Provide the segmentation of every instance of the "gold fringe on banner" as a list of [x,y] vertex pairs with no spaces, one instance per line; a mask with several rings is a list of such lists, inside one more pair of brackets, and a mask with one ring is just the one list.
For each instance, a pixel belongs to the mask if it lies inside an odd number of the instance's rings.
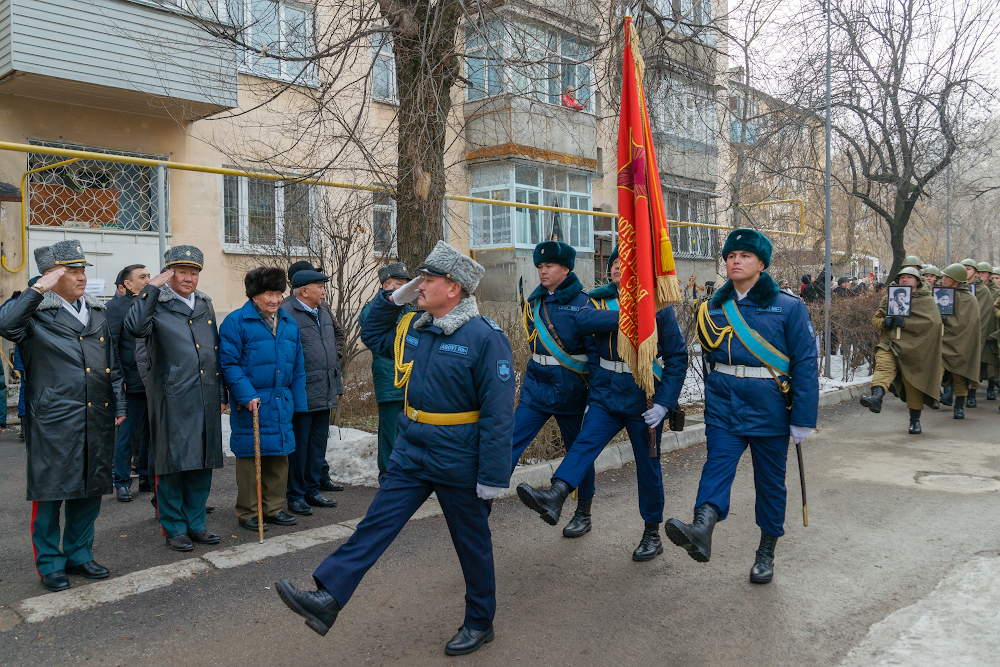
[[655,390],[655,379],[652,366],[656,355],[658,344],[655,328],[653,335],[640,343],[638,350],[633,347],[627,337],[619,334],[618,339],[618,352],[623,361],[628,364],[635,382],[645,393],[647,398],[653,395]]

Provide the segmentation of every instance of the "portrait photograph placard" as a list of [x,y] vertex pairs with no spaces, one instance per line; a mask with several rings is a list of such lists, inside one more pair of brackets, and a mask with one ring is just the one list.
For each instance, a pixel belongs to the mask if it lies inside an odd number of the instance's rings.
[[950,315],[954,314],[955,288],[934,288],[934,295],[935,301],[939,309],[940,314],[945,315]]
[[969,284],[968,287],[970,293],[974,296],[976,295],[976,289],[977,285],[973,284]]
[[888,296],[888,315],[905,317],[910,315],[912,295],[912,287],[908,286],[898,286],[894,285],[889,287]]

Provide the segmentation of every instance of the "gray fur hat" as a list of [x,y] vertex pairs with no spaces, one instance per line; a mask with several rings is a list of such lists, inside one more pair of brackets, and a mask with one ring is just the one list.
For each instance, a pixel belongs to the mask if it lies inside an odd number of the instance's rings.
[[438,241],[434,249],[418,270],[423,273],[430,275],[443,276],[457,283],[470,294],[474,292],[485,273],[485,268],[471,258],[462,254],[443,241]]
[[177,246],[173,246],[164,253],[165,264],[166,268],[171,268],[175,266],[191,266],[200,269],[204,269],[204,259],[202,251],[195,246],[187,245],[181,245]]
[[34,257],[39,273],[43,274],[56,265],[51,246],[42,246],[34,249]]
[[384,283],[391,278],[402,279],[408,281],[410,280],[406,265],[400,262],[393,262],[379,269],[378,274],[379,284]]
[[88,263],[79,241],[72,239],[67,239],[53,244],[49,249],[55,265],[60,266],[73,267],[92,266],[92,264]]

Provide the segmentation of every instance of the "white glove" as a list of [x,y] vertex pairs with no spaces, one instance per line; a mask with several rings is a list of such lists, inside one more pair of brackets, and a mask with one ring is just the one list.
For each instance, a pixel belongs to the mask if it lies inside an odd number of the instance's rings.
[[791,436],[793,441],[796,445],[800,444],[808,438],[812,433],[814,429],[807,427],[802,427],[791,425],[790,428]]
[[651,428],[655,428],[662,422],[668,411],[666,407],[655,403],[654,406],[643,413],[643,418],[646,424]]
[[479,499],[486,500],[491,500],[499,497],[506,487],[497,487],[487,486],[477,483],[476,492]]
[[419,275],[394,291],[391,296],[391,300],[398,306],[402,306],[413,301],[417,298],[417,291],[419,286],[423,280],[423,275]]

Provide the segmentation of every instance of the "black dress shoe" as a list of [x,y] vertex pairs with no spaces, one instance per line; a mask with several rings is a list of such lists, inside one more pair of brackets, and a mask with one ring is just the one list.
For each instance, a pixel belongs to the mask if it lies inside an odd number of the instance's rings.
[[284,603],[293,611],[306,619],[306,625],[322,636],[325,636],[336,620],[340,610],[339,605],[330,593],[320,586],[315,592],[302,591],[298,589],[285,579],[280,579],[275,585],[276,590]]
[[213,506],[206,506],[206,513],[209,514],[213,513],[215,511],[215,507]]
[[41,577],[41,581],[44,587],[50,591],[55,592],[65,590],[69,588],[69,582],[64,570],[57,570]]
[[577,538],[582,536],[591,531],[592,527],[591,512],[593,497],[579,500],[573,517],[563,530],[563,536],[569,538]]
[[189,535],[185,533],[172,537],[167,537],[166,542],[170,549],[181,552],[186,552],[194,549],[193,543]]
[[562,507],[572,490],[566,482],[557,478],[552,478],[551,489],[536,489],[525,483],[519,484],[516,490],[519,498],[527,507],[539,513],[545,522],[553,526],[558,523]]
[[129,487],[121,486],[123,487],[116,487],[116,499],[120,502],[131,502],[133,498]]
[[298,519],[291,515],[281,510],[280,509],[277,513],[271,516],[265,516],[265,522],[281,526],[290,526],[298,524]]
[[472,630],[462,626],[454,637],[446,644],[445,651],[446,655],[455,656],[473,653],[485,644],[494,640],[494,630],[492,626],[485,630]]
[[320,491],[333,492],[339,492],[344,491],[344,486],[334,483],[331,479],[326,479],[321,481],[319,487]]
[[334,500],[325,498],[318,494],[305,497],[305,501],[309,506],[316,507],[321,507],[325,508],[336,507],[338,503]]
[[90,579],[102,579],[106,578],[110,575],[110,571],[105,567],[92,560],[75,566],[67,566],[65,570],[67,574],[75,574]]
[[314,510],[303,500],[296,500],[294,501],[288,501],[287,504],[289,512],[295,514],[308,516],[313,514]]
[[712,532],[719,517],[712,507],[706,503],[695,509],[693,524],[685,524],[676,519],[670,519],[664,526],[666,536],[676,545],[686,549],[689,555],[698,562],[705,563],[710,561]]
[[[254,516],[244,521],[240,521],[240,526],[245,529],[249,530],[255,533],[258,533],[258,516]],[[265,519],[264,528],[265,532],[269,530],[269,526],[267,521]]]
[[153,490],[152,486],[148,480],[141,477],[138,484],[138,493],[150,492]]
[[775,544],[778,538],[762,531],[760,545],[756,553],[755,563],[751,570],[750,581],[757,584],[765,584],[770,582],[773,577],[773,564]]
[[658,524],[652,524],[646,523],[644,531],[640,542],[632,554],[633,561],[640,562],[645,562],[653,559],[664,551],[660,537],[658,532],[659,528]]
[[214,545],[220,543],[221,537],[213,534],[206,530],[202,530],[197,532],[188,534],[192,542],[200,544]]

